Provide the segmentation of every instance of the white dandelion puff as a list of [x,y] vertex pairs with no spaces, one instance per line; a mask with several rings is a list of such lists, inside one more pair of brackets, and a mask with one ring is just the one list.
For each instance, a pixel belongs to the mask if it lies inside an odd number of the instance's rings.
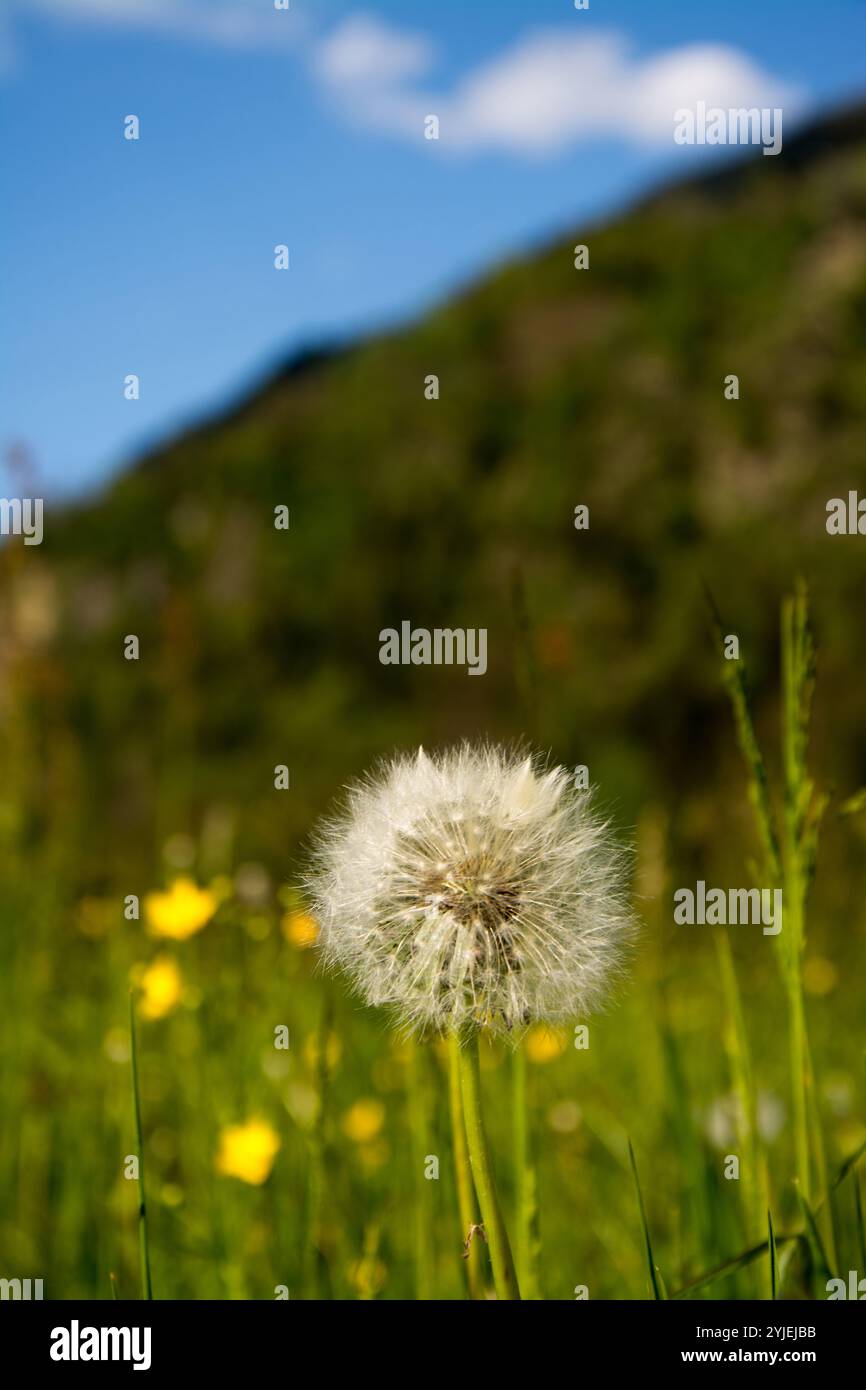
[[569,771],[495,746],[466,744],[438,755],[397,756],[349,790],[346,807],[319,831],[308,888],[320,923],[320,942],[326,963],[347,972],[369,1004],[391,1006],[411,1032],[458,1030],[475,1025],[506,1032],[533,1021],[583,1017],[602,1002],[618,971],[634,926],[625,895],[625,855],[593,808],[591,792],[574,789]]

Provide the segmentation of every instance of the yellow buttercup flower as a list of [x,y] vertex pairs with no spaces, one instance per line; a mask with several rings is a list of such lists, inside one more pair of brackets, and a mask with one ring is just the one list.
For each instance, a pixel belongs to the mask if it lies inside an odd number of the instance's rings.
[[346,1136],[358,1144],[366,1144],[376,1137],[382,1128],[385,1117],[385,1108],[381,1102],[371,1098],[356,1101],[343,1117],[342,1127]]
[[261,1185],[267,1180],[280,1147],[280,1140],[276,1132],[265,1120],[251,1119],[247,1123],[224,1127],[220,1135],[220,1146],[215,1161],[215,1169],[222,1175],[235,1177],[251,1185]]
[[144,900],[145,914],[150,931],[155,935],[178,940],[184,940],[202,929],[215,913],[218,906],[217,897],[211,890],[199,888],[192,879],[184,876],[176,878],[168,891],[149,893]]
[[181,973],[176,963],[171,957],[161,955],[139,973],[137,981],[140,991],[139,1011],[142,1018],[152,1020],[163,1018],[177,1006],[181,998],[183,986]]
[[567,1044],[567,1036],[562,1030],[543,1025],[538,1025],[530,1029],[526,1037],[525,1043],[526,1057],[535,1064],[543,1064],[556,1059],[564,1052]]
[[307,912],[295,910],[286,913],[282,919],[282,931],[287,941],[300,949],[307,949],[315,944],[318,934],[318,925],[314,918]]

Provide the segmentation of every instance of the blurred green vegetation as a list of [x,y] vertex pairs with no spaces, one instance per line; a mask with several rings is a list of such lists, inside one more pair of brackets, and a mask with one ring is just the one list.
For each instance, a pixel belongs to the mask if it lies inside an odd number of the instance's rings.
[[[722,1170],[736,1133],[737,1057],[726,1044],[733,1004],[711,931],[673,927],[670,894],[680,884],[747,885],[755,847],[745,782],[704,595],[706,582],[749,664],[757,729],[778,774],[779,602],[799,573],[809,581],[819,650],[812,765],[828,804],[803,957],[806,1007],[831,1172],[866,1139],[863,996],[865,815],[838,810],[866,781],[866,729],[862,685],[864,538],[826,535],[826,500],[866,486],[866,113],[857,110],[789,141],[783,153],[662,193],[605,227],[587,228],[497,272],[427,319],[387,338],[293,362],[237,410],[179,439],[127,472],[102,496],[47,518],[42,547],[7,546],[0,556],[0,864],[0,1277],[44,1277],[46,1297],[109,1297],[113,1269],[121,1296],[138,1296],[137,1203],[123,1163],[134,1150],[126,992],[144,981],[138,1051],[156,1297],[340,1297],[462,1296],[464,1274],[450,1154],[446,1055],[432,1044],[413,1057],[380,1017],[316,972],[294,885],[310,827],[347,780],[396,747],[527,736],[564,764],[585,763],[616,823],[637,845],[636,895],[645,926],[631,979],[580,1052],[567,1039],[531,1038],[525,1083],[535,1150],[543,1296],[646,1297],[650,1288],[627,1145],[633,1141],[653,1248],[670,1292],[767,1236]],[[777,1239],[801,1227],[788,1089],[785,998],[768,937],[735,927],[730,939],[750,1049]],[[478,680],[455,668],[382,667],[378,632],[405,619],[420,627],[487,627],[490,670]],[[214,895],[214,915],[189,939],[160,938],[123,914],[125,897],[159,892],[181,876]],[[217,1169],[227,1130],[256,1118],[280,1140],[269,1177],[254,1183]],[[514,1202],[510,1059],[493,1048],[483,1071],[506,1204]],[[858,1266],[852,1179],[838,1193],[841,1273]],[[766,1260],[711,1287],[725,1297],[767,1290]],[[411,1160],[421,1150],[440,1158],[440,1180],[420,1184]],[[786,1291],[815,1291],[799,1247]],[[573,269],[573,243],[590,245],[590,270]],[[590,506],[590,530],[573,530],[576,504]],[[274,790],[275,765],[290,767],[291,790]],[[128,633],[140,637],[140,661],[122,658]],[[728,373],[740,376],[740,401],[723,398]],[[423,397],[428,374],[440,375],[440,400]],[[279,504],[291,508],[288,532],[272,525]],[[274,1048],[274,1029],[285,1025],[291,1047]]]

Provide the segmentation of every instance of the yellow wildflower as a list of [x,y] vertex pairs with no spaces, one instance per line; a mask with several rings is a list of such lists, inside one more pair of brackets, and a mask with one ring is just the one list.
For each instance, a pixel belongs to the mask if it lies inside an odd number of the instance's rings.
[[343,1117],[342,1126],[344,1133],[353,1141],[360,1144],[367,1144],[378,1135],[384,1123],[385,1115],[384,1105],[376,1099],[367,1098],[359,1100],[353,1104]]
[[535,1025],[528,1033],[525,1041],[526,1057],[535,1064],[543,1064],[558,1058],[565,1050],[567,1043],[567,1036],[563,1030],[552,1028],[546,1025]]
[[266,1121],[253,1119],[243,1124],[224,1127],[220,1135],[220,1146],[215,1161],[216,1172],[226,1176],[232,1176],[252,1185],[260,1185],[266,1182],[281,1144],[277,1133]]
[[287,912],[282,919],[282,931],[287,941],[300,949],[306,949],[314,945],[318,935],[318,926],[314,918],[307,912],[296,910]]
[[180,1001],[183,987],[181,973],[175,961],[169,956],[160,956],[138,974],[137,982],[141,992],[139,1011],[142,1018],[152,1020],[163,1018],[175,1008]]
[[182,941],[202,929],[216,912],[218,904],[215,894],[207,889],[199,888],[192,879],[182,876],[174,880],[169,890],[165,892],[154,892],[146,895],[144,902],[145,914],[151,934]]

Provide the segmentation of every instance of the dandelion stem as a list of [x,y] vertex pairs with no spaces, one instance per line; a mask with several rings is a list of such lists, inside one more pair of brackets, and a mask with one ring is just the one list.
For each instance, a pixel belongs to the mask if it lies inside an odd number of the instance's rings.
[[141,1120],[137,1056],[134,995],[130,992],[129,1002],[130,1016],[131,1068],[138,1175],[139,1207],[139,1243],[141,1295],[144,1300],[152,1300],[153,1296],[150,1265],[145,1180],[145,1172]]
[[520,1300],[520,1295],[509,1241],[496,1189],[490,1151],[482,1113],[478,1034],[476,1030],[464,1039],[459,1052],[459,1061],[467,1143],[472,1171],[491,1259],[495,1289],[499,1300]]
[[480,1244],[474,1235],[474,1228],[479,1224],[477,1204],[468,1154],[461,1087],[460,1062],[460,1038],[456,1032],[451,1032],[448,1039],[449,1057],[449,1099],[453,1149],[459,1216],[462,1236],[467,1245],[465,1260],[467,1282],[471,1299],[479,1300],[484,1297]]

